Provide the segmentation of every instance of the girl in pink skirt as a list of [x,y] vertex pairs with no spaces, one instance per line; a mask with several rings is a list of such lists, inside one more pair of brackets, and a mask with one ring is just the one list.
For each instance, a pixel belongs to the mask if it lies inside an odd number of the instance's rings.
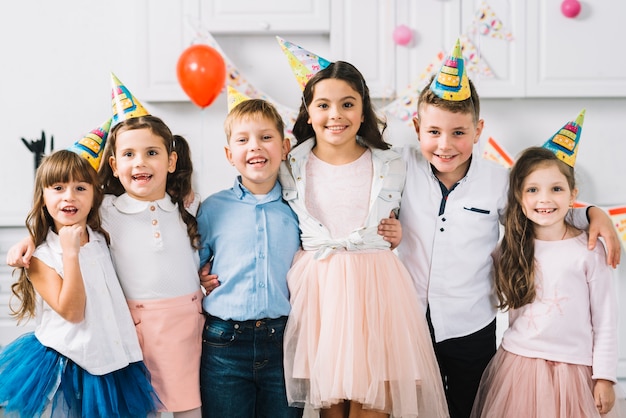
[[471,417],[538,417],[583,418],[619,415],[614,407],[617,364],[617,305],[611,271],[602,244],[588,251],[586,234],[572,226],[564,219],[576,196],[573,166],[562,161],[548,148],[534,147],[526,150],[512,168],[505,224],[505,235],[496,257],[495,272],[496,286],[501,308],[509,310],[509,328],[505,331],[501,345],[483,375]]

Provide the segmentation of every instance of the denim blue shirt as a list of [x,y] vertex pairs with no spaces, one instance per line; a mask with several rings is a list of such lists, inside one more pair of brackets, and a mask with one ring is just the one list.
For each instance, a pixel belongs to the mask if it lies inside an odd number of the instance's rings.
[[289,294],[286,277],[296,251],[300,248],[300,235],[297,216],[282,198],[281,186],[278,182],[268,194],[259,199],[243,186],[239,175],[233,187],[211,195],[201,204],[197,217],[199,232],[201,236],[200,266],[212,261],[211,274],[217,274],[220,285],[203,299],[203,311],[225,320],[235,320],[239,321],[286,316],[290,313]]

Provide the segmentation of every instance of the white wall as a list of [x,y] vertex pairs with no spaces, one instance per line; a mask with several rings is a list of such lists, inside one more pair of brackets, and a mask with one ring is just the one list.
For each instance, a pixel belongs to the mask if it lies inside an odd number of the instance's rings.
[[[20,141],[20,137],[37,138],[43,128],[48,136],[54,135],[56,148],[67,147],[110,115],[110,71],[114,72],[141,101],[141,95],[132,87],[139,84],[141,66],[138,36],[135,29],[138,16],[133,1],[115,0],[21,0],[0,3],[0,139],[2,146],[0,157],[0,188],[6,197],[2,207],[10,206],[15,214],[13,225],[21,225],[30,204],[33,170],[32,155]],[[514,155],[527,146],[541,144],[567,121],[573,119],[583,107],[587,109],[577,166],[582,200],[606,206],[626,203],[626,140],[623,127],[626,116],[626,98],[612,99],[586,99],[482,100],[482,114],[485,120],[484,141],[491,135]],[[223,147],[225,142],[222,125],[226,112],[226,102],[223,94],[207,109],[201,110],[190,103],[144,103],[150,112],[163,118],[173,131],[186,137],[191,143],[197,168],[195,186],[203,197],[232,184],[235,172],[225,161]],[[248,80],[282,104],[296,108],[299,98],[298,86],[291,79],[287,63],[272,36],[242,41],[225,37],[222,47]],[[396,145],[416,140],[412,128],[398,121],[390,120],[388,140]],[[327,51],[315,49],[322,39],[289,37],[323,56]],[[626,301],[626,268],[619,271],[622,301]],[[622,331],[622,353],[626,344],[626,337]],[[342,58],[327,56],[330,60]]]

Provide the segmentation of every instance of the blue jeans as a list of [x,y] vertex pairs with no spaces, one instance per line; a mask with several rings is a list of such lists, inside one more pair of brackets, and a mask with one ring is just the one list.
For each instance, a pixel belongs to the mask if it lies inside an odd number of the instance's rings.
[[207,316],[203,333],[203,341],[200,376],[203,418],[252,418],[256,417],[279,418],[297,418],[302,417],[303,409],[288,406],[285,387],[283,359],[283,339],[286,317],[246,321],[227,321],[211,316]]

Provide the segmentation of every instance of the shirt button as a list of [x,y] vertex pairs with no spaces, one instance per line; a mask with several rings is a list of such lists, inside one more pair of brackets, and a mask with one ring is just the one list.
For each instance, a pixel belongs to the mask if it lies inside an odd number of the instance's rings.
[[439,229],[441,230],[439,231],[444,232],[445,229],[443,227]]
[[152,225],[157,225],[158,223],[159,222],[155,219],[152,220]]
[[151,206],[150,207],[150,211],[155,211],[155,209],[156,209],[154,205],[153,205]]
[[446,218],[442,218],[442,221],[445,222],[446,220]]
[[155,238],[159,238],[160,237],[160,233],[158,232],[157,231],[154,235]]

